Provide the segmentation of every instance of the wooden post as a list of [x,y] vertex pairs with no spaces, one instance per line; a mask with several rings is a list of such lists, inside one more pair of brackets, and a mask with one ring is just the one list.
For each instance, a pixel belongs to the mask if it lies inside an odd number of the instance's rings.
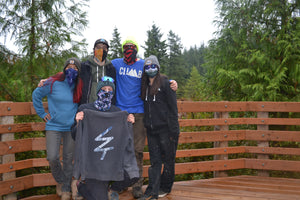
[[[227,112],[215,112],[214,114],[214,118],[224,118],[225,121],[229,116],[229,113]],[[228,147],[228,141],[218,141],[214,142],[214,148],[221,147]],[[224,171],[214,171],[214,177],[224,177],[228,176],[226,172]],[[214,130],[221,131],[221,132],[224,131],[230,130],[229,129],[228,125],[223,125],[225,126],[216,126],[215,125]],[[225,155],[216,155],[214,156],[214,160],[228,160],[228,156],[227,154]],[[224,134],[224,138],[228,137],[226,136],[228,135]]]
[[[268,177],[269,176],[269,172],[264,170],[258,170],[257,175],[260,176]],[[257,146],[262,147],[269,147],[269,142],[267,141],[258,141],[257,144]],[[268,118],[268,112],[257,112],[257,118]],[[269,130],[269,126],[267,125],[257,125],[257,130]],[[258,154],[257,158],[260,159],[269,159],[269,156],[265,154]],[[264,134],[261,136],[264,137]],[[262,149],[263,151],[263,148]]]
[[[3,155],[1,160],[0,158],[1,164],[16,162],[15,161],[15,155],[13,154],[9,154],[7,155]],[[3,181],[8,180],[16,178],[16,173],[14,172],[10,172],[6,173],[3,173],[1,177],[0,175],[1,181]],[[5,117],[0,117],[0,124],[13,124],[14,122],[14,117],[12,116],[3,116]],[[14,133],[5,133],[0,135],[0,141],[9,141],[14,140]],[[16,200],[17,198],[16,192],[5,196],[2,196],[1,199],[6,200]],[[9,112],[9,110],[12,108],[7,108]],[[13,187],[12,185],[11,187]]]

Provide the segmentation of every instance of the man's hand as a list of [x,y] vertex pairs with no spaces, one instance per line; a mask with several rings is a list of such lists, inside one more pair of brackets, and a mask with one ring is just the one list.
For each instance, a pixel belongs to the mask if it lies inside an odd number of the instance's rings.
[[48,112],[47,115],[42,119],[46,122],[49,122],[47,121],[51,120],[51,116]]
[[84,112],[82,111],[77,113],[75,118],[78,124],[79,120],[83,120],[84,116]]
[[170,80],[170,86],[173,91],[177,91],[178,87],[178,85],[176,81],[174,80]]
[[135,118],[133,114],[129,114],[127,118],[127,121],[133,123],[135,123]]
[[42,79],[43,80],[40,80],[39,84],[38,82],[38,87],[42,87],[47,79]]

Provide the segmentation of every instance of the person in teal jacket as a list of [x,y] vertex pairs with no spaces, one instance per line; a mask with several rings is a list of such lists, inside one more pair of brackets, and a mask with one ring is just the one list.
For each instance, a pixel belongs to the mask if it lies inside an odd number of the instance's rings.
[[[74,141],[71,136],[71,127],[74,122],[74,120],[82,94],[82,81],[80,77],[80,61],[76,58],[70,58],[65,63],[63,72],[60,72],[53,76],[49,77],[42,87],[38,87],[33,91],[32,96],[33,105],[37,113],[46,123],[46,139],[47,159],[49,163],[52,175],[57,183],[57,193],[61,198],[63,200],[67,200],[71,199],[71,187],[73,164],[72,166],[74,146]],[[59,155],[61,140],[63,138],[63,168],[61,165]],[[47,96],[48,106],[49,113],[44,110],[42,99]]]

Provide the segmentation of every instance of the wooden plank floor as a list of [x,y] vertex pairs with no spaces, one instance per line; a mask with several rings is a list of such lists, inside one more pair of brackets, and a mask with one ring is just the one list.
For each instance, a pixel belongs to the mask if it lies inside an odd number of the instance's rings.
[[[158,198],[161,200],[296,200],[300,199],[300,179],[275,178],[269,177],[247,176],[238,176],[234,177],[229,177],[208,179],[189,181],[175,182],[172,192],[168,195],[163,198]],[[121,194],[120,197],[121,200],[134,200],[131,194],[130,188],[128,191]]]

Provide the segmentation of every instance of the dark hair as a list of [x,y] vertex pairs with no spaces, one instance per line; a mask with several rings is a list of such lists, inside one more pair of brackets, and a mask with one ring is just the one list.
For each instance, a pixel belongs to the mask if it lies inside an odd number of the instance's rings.
[[[74,90],[73,95],[73,102],[75,103],[79,103],[81,99],[82,95],[83,82],[79,75],[79,73],[76,81]],[[47,79],[44,85],[52,84],[51,85],[50,93],[52,93],[52,88],[55,81],[64,81],[65,79],[65,74],[62,72],[60,72],[52,76]]]

